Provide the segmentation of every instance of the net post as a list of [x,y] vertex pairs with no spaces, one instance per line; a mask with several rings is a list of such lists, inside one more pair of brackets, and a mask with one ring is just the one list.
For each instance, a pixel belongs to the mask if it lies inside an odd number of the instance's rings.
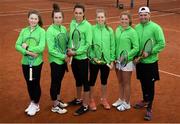
[[119,0],[116,0],[116,8],[120,7],[119,6]]
[[149,7],[149,0],[147,0],[147,7]]
[[134,6],[134,0],[131,0],[131,4],[130,2],[131,10]]

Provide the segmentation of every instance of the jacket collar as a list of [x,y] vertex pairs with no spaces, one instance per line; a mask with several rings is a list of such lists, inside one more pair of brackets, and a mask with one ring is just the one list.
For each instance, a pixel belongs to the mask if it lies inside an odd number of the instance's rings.
[[53,27],[54,28],[59,31],[61,31],[61,25],[58,25],[53,23],[52,25]]

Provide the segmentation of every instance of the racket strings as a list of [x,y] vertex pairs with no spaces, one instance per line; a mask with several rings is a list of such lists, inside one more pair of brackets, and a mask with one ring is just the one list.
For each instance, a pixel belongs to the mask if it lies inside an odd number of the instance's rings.
[[80,33],[78,29],[75,29],[73,32],[72,37],[72,41],[73,49],[77,50],[79,47],[81,39]]
[[56,45],[55,46],[57,47],[58,51],[64,54],[66,54],[67,50],[67,44],[68,40],[66,34],[62,33],[61,33],[57,35],[56,40]]
[[99,45],[95,44],[96,45],[91,45],[88,49],[87,53],[89,54],[87,55],[90,60],[91,61],[92,61],[98,64],[102,64],[102,53],[101,49]]
[[125,50],[123,50],[120,54],[119,58],[117,62],[122,66],[125,67],[128,62],[128,52]]

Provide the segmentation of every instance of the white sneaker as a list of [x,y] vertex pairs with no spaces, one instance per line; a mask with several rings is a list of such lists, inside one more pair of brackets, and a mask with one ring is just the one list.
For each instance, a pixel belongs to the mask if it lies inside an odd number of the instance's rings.
[[117,101],[112,104],[113,107],[117,107],[124,102],[119,98]]
[[127,110],[131,108],[130,103],[127,104],[124,100],[123,103],[117,107],[117,110],[122,111],[123,111]]
[[126,103],[125,101],[124,106],[126,110],[127,110],[131,108],[131,107],[130,103]]
[[58,99],[60,107],[64,108],[68,106],[68,104],[63,102],[59,100]]
[[30,107],[28,112],[26,113],[30,116],[34,116],[36,113],[36,112],[40,111],[39,104],[38,106],[33,103],[32,103],[31,107]]
[[122,105],[121,103],[118,107],[117,105],[117,110],[121,111],[125,111],[126,110],[125,107],[125,102],[123,100]]
[[59,106],[55,106],[57,107],[52,107],[51,111],[54,112],[56,112],[60,114],[63,114],[67,112],[67,110]]
[[25,110],[26,114],[27,113],[32,105],[32,103],[31,101],[29,105]]

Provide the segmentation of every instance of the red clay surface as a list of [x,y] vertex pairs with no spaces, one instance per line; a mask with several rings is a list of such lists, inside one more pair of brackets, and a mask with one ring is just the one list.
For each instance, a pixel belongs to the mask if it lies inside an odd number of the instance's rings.
[[[0,122],[29,122],[27,123],[36,122],[63,122],[89,123],[94,122],[99,123],[110,122],[116,123],[129,122],[147,122],[142,119],[146,110],[138,110],[132,109],[125,112],[118,112],[114,107],[110,110],[104,110],[99,104],[96,112],[88,112],[87,114],[80,116],[73,116],[73,113],[78,107],[68,107],[68,113],[63,115],[56,114],[51,112],[51,101],[49,93],[50,85],[50,68],[47,59],[47,47],[44,53],[44,63],[42,71],[41,85],[42,89],[42,96],[40,102],[41,111],[35,117],[28,117],[24,112],[24,111],[28,104],[29,100],[25,82],[23,76],[20,62],[21,56],[15,49],[15,43],[19,33],[20,29],[27,25],[27,13],[29,9],[35,9],[39,10],[43,18],[45,28],[51,24],[51,8],[53,0],[1,0],[0,3],[0,51],[1,55],[0,64],[0,106]],[[165,49],[159,56],[160,60],[159,63],[161,72],[160,73],[161,79],[156,86],[156,93],[153,108],[153,120],[150,122],[180,122],[180,100],[179,96],[180,78],[180,68],[178,67],[180,64],[180,55],[179,51],[180,45],[179,39],[180,33],[180,14],[168,13],[152,12],[152,20],[160,24],[164,29],[167,44]],[[75,82],[71,71],[66,74],[62,83],[61,97],[63,101],[67,102],[74,98],[75,94]],[[108,99],[111,104],[118,98],[118,84],[114,70],[112,70],[108,81]],[[119,10],[114,7],[106,7],[107,12],[108,24],[115,29],[119,23],[119,15],[122,10]],[[141,90],[139,81],[135,77],[135,71],[132,76],[131,91],[131,104],[134,104],[137,100],[141,99]],[[64,25],[68,28],[72,15],[73,4],[68,3],[60,3],[61,7],[65,14]],[[86,16],[89,21],[94,24],[95,15],[95,11],[98,6],[92,5],[86,5]],[[135,4],[135,8],[131,10],[133,14],[133,23],[137,25],[138,21],[137,10],[140,5],[145,5],[142,0],[137,0]],[[175,0],[172,3],[160,4],[170,9],[180,9],[180,1]],[[95,99],[98,105],[100,100],[100,81],[98,77],[95,92],[96,92]],[[162,2],[162,0],[156,0],[156,2]]]

